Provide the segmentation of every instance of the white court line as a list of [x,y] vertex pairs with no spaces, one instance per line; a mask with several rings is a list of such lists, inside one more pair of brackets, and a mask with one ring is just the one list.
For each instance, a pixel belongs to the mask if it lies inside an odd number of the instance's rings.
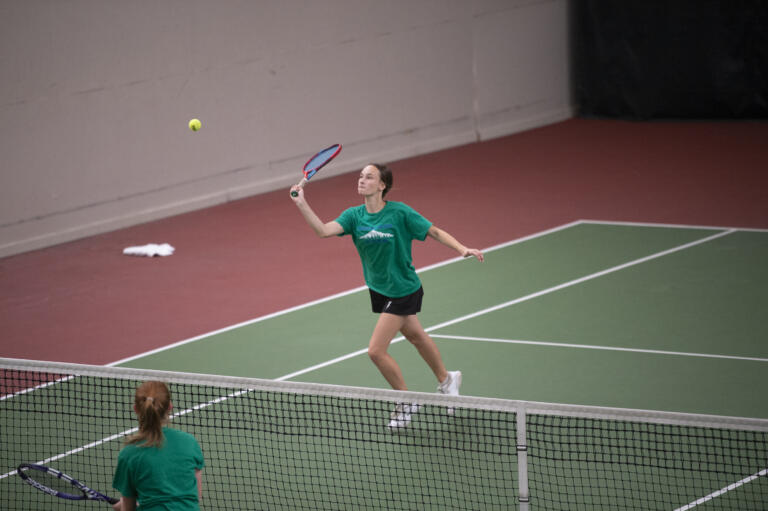
[[[503,308],[589,280],[653,259],[707,242],[736,231],[729,229],[705,238],[642,258],[590,275],[543,290],[454,320],[429,327],[424,330],[430,331],[491,312]],[[247,321],[172,344],[113,362],[106,365],[114,366],[210,337],[225,332],[280,316],[355,293],[367,289],[362,286],[318,300]],[[277,381],[285,381],[366,353],[368,349],[362,349],[276,378]],[[485,249],[485,253],[490,252],[570,228],[587,222],[579,220]],[[417,270],[419,273],[463,260],[463,258],[455,258]],[[392,344],[404,340],[403,336],[393,339]]]
[[[728,230],[691,242],[625,263],[579,278],[542,290],[469,314],[435,325],[425,328],[427,332],[435,330],[480,316],[557,291],[652,260],[693,247],[736,232],[735,230]],[[365,353],[368,349],[362,349],[301,370],[282,376],[278,381],[287,380]],[[391,344],[402,341],[405,337],[401,336],[394,339]]]
[[768,476],[768,469],[764,469],[750,476],[710,494],[675,510],[676,511],[687,511],[701,504],[705,503],[739,487],[758,479],[759,477]]
[[661,223],[641,222],[619,221],[593,220],[585,219],[580,222],[585,224],[604,225],[629,226],[636,227],[656,227],[663,228],[686,229],[715,230],[732,230],[764,233],[768,232],[768,229],[758,228],[723,226],[715,226],[695,225],[683,224]]
[[[365,290],[366,285],[355,288],[273,313],[242,322],[138,354],[131,356],[106,364],[106,366],[117,366],[141,358],[159,353],[178,347],[246,326],[264,321],[347,296]],[[491,252],[583,224],[612,225],[619,225],[649,227],[696,229],[708,230],[725,230],[725,234],[740,230],[762,231],[758,229],[718,227],[672,224],[609,221],[589,220],[577,220],[559,226],[487,248],[482,251],[486,253]],[[420,273],[434,269],[464,260],[463,258],[457,257],[421,268],[416,272]],[[340,361],[362,353],[356,352],[333,360]],[[325,367],[325,365],[313,366],[315,368]],[[294,374],[297,376],[309,370]]]
[[[109,436],[79,447],[34,463],[41,465],[47,465],[55,461],[100,445],[123,437],[139,430],[136,427],[129,430]],[[17,470],[13,470],[13,471],[0,475],[0,480],[17,474]]]
[[[347,296],[368,289],[365,285],[316,300],[239,323],[164,346],[106,364],[107,367],[115,366],[172,349],[178,347],[246,326],[264,321]],[[486,253],[494,251],[576,226],[583,222],[578,220],[507,242],[484,249],[482,252]],[[462,257],[457,257],[418,269],[417,274],[464,260]]]
[[[362,286],[301,305],[247,321],[191,338],[166,346],[107,364],[107,366],[115,366],[130,361],[219,334],[248,325],[260,322],[352,294],[368,288]],[[491,247],[484,250],[486,253],[566,229],[581,224],[580,220]],[[58,455],[42,460],[39,464],[46,464],[87,449],[132,433],[134,428]],[[283,381],[347,359],[367,352],[366,348],[334,359],[278,378],[275,381]],[[419,273],[463,260],[463,258],[458,257],[428,266],[418,270]],[[15,393],[11,397],[52,385],[65,380],[58,380],[34,388]],[[173,416],[183,415],[197,409],[208,406],[213,403],[208,403],[178,413]],[[0,475],[0,480],[17,473],[14,471]],[[393,340],[393,342],[402,341],[404,336]],[[235,396],[231,395],[218,400],[224,400]],[[68,377],[67,380],[75,377]]]
[[576,344],[568,343],[538,341],[522,340],[514,340],[493,338],[449,335],[436,334],[432,333],[432,338],[500,343],[554,347],[599,350],[652,354],[675,356],[696,357],[704,358],[725,359],[745,361],[768,362],[768,358],[724,355],[660,350],[635,348],[628,348],[609,346]]
[[40,389],[45,388],[49,386],[55,385],[69,380],[75,378],[75,376],[67,376],[53,381],[40,384],[34,387],[23,389],[14,393],[0,396],[0,401],[8,399],[34,391]]
[[[575,285],[633,266],[693,247],[735,232],[732,228],[723,232],[644,257],[542,290],[522,297],[426,328],[425,330],[431,331],[470,319]],[[275,380],[281,381],[322,368],[367,352],[367,349],[362,349],[328,361],[284,376]],[[283,311],[201,336],[177,343],[159,350],[153,350],[153,353],[188,342],[192,342],[214,334],[226,331],[243,325],[257,322],[272,317],[310,306],[310,303]],[[123,432],[48,459],[51,460],[58,459],[125,435],[129,432]],[[531,236],[489,249],[493,250],[539,236],[567,228],[582,223],[579,221]],[[311,304],[319,303],[357,291],[358,289],[313,302]],[[425,268],[421,271],[444,265],[456,260],[462,260],[458,258]],[[110,364],[114,365],[140,357],[137,356]],[[393,339],[392,343],[403,341],[403,336]],[[16,472],[11,472],[0,476],[1,480]],[[194,410],[189,408],[179,414],[189,413]],[[207,404],[198,405],[195,409],[207,406]]]
[[[66,457],[123,437],[138,432],[138,427],[134,427],[90,443],[50,457],[36,462],[36,464],[43,465],[47,465],[58,460]],[[213,399],[205,403],[201,403],[187,409],[174,413],[170,416],[170,420],[183,415],[206,408],[221,402],[238,397],[250,391],[248,390],[239,390],[225,396],[221,396]],[[15,470],[0,475],[0,480],[17,474],[17,470]],[[54,382],[55,383],[74,378],[73,376]]]

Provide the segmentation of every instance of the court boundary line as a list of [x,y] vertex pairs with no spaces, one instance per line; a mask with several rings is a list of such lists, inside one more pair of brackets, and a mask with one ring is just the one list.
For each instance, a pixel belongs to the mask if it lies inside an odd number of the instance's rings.
[[[35,462],[37,465],[49,465],[50,463],[104,444],[130,435],[139,431],[139,427],[136,426],[120,432],[99,439],[86,444]],[[249,389],[245,389],[212,399],[204,403],[200,403],[169,415],[169,420],[201,410],[233,398],[237,397],[251,391]],[[49,386],[46,384],[9,395],[12,397]],[[0,475],[0,480],[17,474],[19,470],[14,470]],[[67,381],[76,377],[75,375],[71,375],[63,378],[50,383],[52,384]]]
[[432,333],[430,337],[442,339],[511,344],[569,348],[612,351],[662,355],[692,357],[761,362],[768,362],[768,358],[713,354],[650,349],[636,348],[629,348],[613,346],[606,346],[556,342],[493,338],[483,337],[464,336]]
[[[477,317],[563,289],[652,260],[696,246],[739,231],[730,229],[706,237],[624,263],[538,291],[462,316],[425,328],[425,332],[431,332],[435,330]],[[314,371],[365,353],[367,352],[367,347],[306,368],[282,376],[278,380],[282,381]],[[404,336],[399,336],[392,340],[390,345],[406,340]]]
[[729,485],[685,505],[679,508],[675,509],[675,511],[686,511],[719,497],[730,491],[734,490],[759,478],[759,477],[768,476],[768,468],[761,470],[754,474]]
[[[728,228],[728,229],[700,239],[640,258],[582,277],[470,314],[426,328],[427,332],[486,314],[498,310],[606,275],[708,242],[744,229]],[[131,360],[159,352],[220,333],[308,307],[354,293],[365,289],[365,285],[357,288],[333,295],[321,299],[212,332],[139,355],[129,358]],[[554,343],[541,343],[533,341],[502,341],[497,342],[514,342],[522,344],[540,344],[560,347],[564,346],[594,349],[607,349],[617,351],[629,351],[719,358],[754,359],[747,357],[723,356],[700,354],[688,354],[681,352],[666,352],[658,350],[647,350],[581,345],[569,345]],[[768,468],[699,499],[675,511],[686,510],[713,499],[754,480],[761,476],[768,474]],[[580,220],[529,236],[490,248],[484,251],[495,250],[554,232],[585,223],[601,223]],[[463,260],[463,258],[454,258],[417,270],[421,272]],[[342,360],[368,351],[364,349],[334,360]],[[325,363],[295,374],[302,374],[329,364]],[[456,338],[459,336],[449,336],[433,335],[438,338]],[[126,359],[108,365],[116,365],[130,360]],[[404,336],[392,341],[392,343],[404,340]],[[277,380],[287,379],[293,375],[287,375]],[[115,436],[125,436],[123,432]],[[761,361],[768,361],[764,359],[755,359]],[[701,229],[716,229],[701,227]],[[88,445],[81,449],[92,447]]]
[[719,497],[746,484],[750,483],[759,477],[768,476],[768,468],[764,468],[764,469],[751,475],[739,481],[732,483],[725,487],[713,492],[706,496],[696,500],[674,510],[676,511],[686,511],[711,500],[714,500]]
[[[441,328],[504,308],[590,280],[674,253],[715,240],[739,231],[738,229],[730,228],[706,237],[606,269],[599,272],[551,287],[468,315],[425,328],[427,332]],[[741,480],[674,511],[685,511],[707,501],[712,500],[761,476],[764,472],[768,473],[768,468],[757,474]],[[277,380],[282,381],[358,356],[367,352],[367,347],[340,357],[285,375]],[[590,349],[602,349],[618,351],[628,351],[650,353],[659,353],[691,356],[708,357],[704,354],[688,354],[681,352],[664,352],[660,350],[647,350],[610,347],[604,348],[594,346]],[[709,354],[709,357],[716,358],[742,359],[748,357],[724,356],[717,357]],[[390,345],[405,340],[403,335],[392,340]],[[570,345],[567,347],[588,347],[584,345]],[[435,338],[448,337],[432,333]],[[560,347],[564,346],[554,343],[546,343],[546,344]],[[768,361],[768,359],[756,359],[760,361]]]
[[[234,324],[140,353],[119,359],[104,365],[108,367],[113,367],[189,344],[250,325],[258,323],[350,295],[364,290],[368,287],[363,285],[285,309]],[[675,229],[695,229],[724,231],[748,230],[736,227],[711,227],[674,224],[608,221],[579,219],[502,243],[483,249],[484,254],[498,250],[584,224],[623,225],[641,227],[655,227]],[[454,257],[449,259],[417,269],[415,273],[420,273],[465,260],[461,257]]]
[[[363,285],[302,304],[254,318],[182,340],[134,355],[123,358],[105,365],[109,367],[118,366],[142,358],[153,355],[237,329],[281,316],[366,290],[367,286]],[[621,225],[643,227],[652,227],[682,229],[694,229],[723,231],[727,233],[753,229],[674,224],[610,221],[579,219],[483,249],[484,253],[491,252],[581,225]],[[417,269],[417,274],[465,260],[461,257],[455,257]],[[345,355],[337,359],[341,361],[351,357]],[[391,342],[395,342],[403,339],[397,338]],[[768,232],[767,230],[758,230],[758,232]]]
[[[261,316],[179,341],[135,355],[123,358],[105,365],[109,367],[117,366],[131,361],[156,354],[233,330],[271,319],[366,290],[367,286],[363,285],[302,304]],[[582,219],[570,222],[483,249],[484,253],[491,252],[577,226],[583,223]],[[455,257],[417,269],[417,274],[466,260],[461,257]]]
[[727,230],[768,233],[768,229],[760,228],[739,227],[727,226],[712,226],[685,224],[645,222],[623,221],[598,220],[590,219],[582,219],[581,222],[585,224],[604,225],[630,226],[639,227],[654,227],[667,228],[684,229],[717,230]]

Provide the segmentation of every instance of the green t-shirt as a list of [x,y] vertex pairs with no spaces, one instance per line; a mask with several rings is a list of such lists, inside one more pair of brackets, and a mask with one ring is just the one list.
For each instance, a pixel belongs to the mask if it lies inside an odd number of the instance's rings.
[[164,441],[161,447],[143,447],[140,443],[126,445],[119,453],[117,466],[113,480],[113,487],[126,497],[137,498],[141,510],[186,511],[199,510],[197,482],[194,470],[203,468],[204,464],[202,452],[197,441],[191,434],[167,427],[163,427]]
[[369,214],[364,205],[353,207],[346,210],[336,220],[344,230],[344,234],[350,234],[361,258],[365,281],[369,288],[390,298],[399,298],[415,292],[422,286],[412,263],[412,243],[413,239],[424,240],[432,224],[420,214],[404,203],[388,201],[379,213]]

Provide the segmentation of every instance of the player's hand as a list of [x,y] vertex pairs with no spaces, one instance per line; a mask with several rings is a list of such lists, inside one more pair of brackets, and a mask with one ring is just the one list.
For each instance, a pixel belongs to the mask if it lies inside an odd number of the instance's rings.
[[[292,200],[296,203],[303,202],[304,200],[304,196],[303,187],[297,186],[299,185],[295,185],[291,187],[290,192],[290,196]],[[296,193],[296,196],[294,196],[294,193]]]
[[480,262],[484,262],[484,257],[483,253],[479,250],[470,248],[465,251],[463,255],[464,258],[470,257],[474,257],[480,261]]

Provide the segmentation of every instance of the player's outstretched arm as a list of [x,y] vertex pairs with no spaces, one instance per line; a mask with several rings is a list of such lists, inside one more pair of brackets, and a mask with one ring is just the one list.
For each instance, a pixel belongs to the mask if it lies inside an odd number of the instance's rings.
[[484,262],[484,256],[480,250],[472,248],[468,248],[462,244],[451,235],[445,231],[433,225],[432,225],[428,232],[429,236],[448,247],[453,249],[459,253],[463,257],[476,257],[480,262]]

